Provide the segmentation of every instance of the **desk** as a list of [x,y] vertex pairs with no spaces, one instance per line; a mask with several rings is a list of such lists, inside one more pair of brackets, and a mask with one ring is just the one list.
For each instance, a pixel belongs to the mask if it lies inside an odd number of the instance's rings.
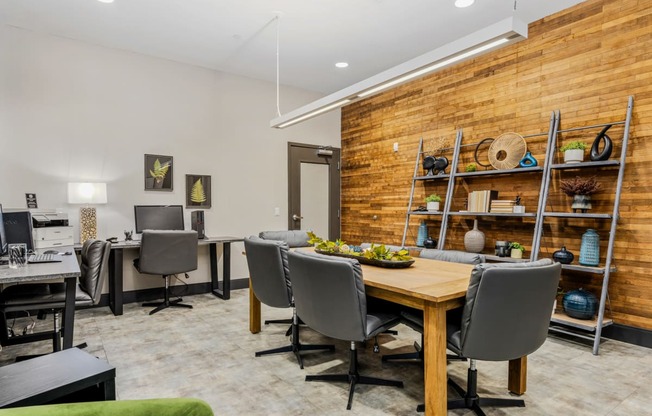
[[[21,283],[64,279],[66,286],[65,306],[63,320],[63,349],[72,347],[74,328],[75,299],[77,279],[81,274],[79,265],[76,256],[69,255],[67,256],[59,256],[62,262],[52,263],[28,264],[26,266],[15,269],[9,268],[9,266],[0,266],[0,284]],[[38,339],[46,339],[36,337],[40,334],[33,334],[34,336],[27,335],[9,340],[8,344],[29,342]],[[62,252],[71,248],[69,247],[61,247]]]
[[[208,245],[209,247],[211,278],[211,291],[214,295],[226,300],[230,299],[230,273],[231,243],[244,241],[244,238],[227,236],[225,237],[209,237],[202,239],[198,239],[199,246]],[[140,249],[140,241],[121,241],[112,244],[109,261],[109,305],[115,316],[123,314],[123,253],[125,249]],[[218,272],[217,244],[223,244],[223,261],[222,288],[219,287]],[[79,251],[81,248],[81,244],[74,247]]]
[[54,401],[79,401],[74,398],[66,398],[66,396],[83,391],[86,401],[90,400],[87,389],[95,389],[99,385],[98,397],[89,396],[95,400],[115,400],[115,368],[101,360],[76,348],[72,348],[67,350],[61,351],[5,366],[0,369],[0,408],[42,405]]
[[[470,275],[473,265],[454,263],[426,259],[414,258],[415,262],[411,267],[403,269],[389,269],[362,265],[365,288],[367,295],[422,310],[424,314],[424,373],[426,415],[447,415],[446,311],[463,305]],[[525,392],[526,366],[526,357],[510,361],[509,367],[509,390],[520,395]],[[260,304],[250,287],[250,332],[255,333],[260,332]]]

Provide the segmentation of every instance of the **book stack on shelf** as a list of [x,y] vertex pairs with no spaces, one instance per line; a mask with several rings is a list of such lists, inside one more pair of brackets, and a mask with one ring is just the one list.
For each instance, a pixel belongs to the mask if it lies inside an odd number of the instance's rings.
[[490,211],[492,213],[512,213],[515,202],[514,200],[491,200]]
[[498,191],[492,190],[482,190],[478,191],[473,191],[469,193],[468,198],[468,212],[489,212],[490,207],[492,201],[498,198]]

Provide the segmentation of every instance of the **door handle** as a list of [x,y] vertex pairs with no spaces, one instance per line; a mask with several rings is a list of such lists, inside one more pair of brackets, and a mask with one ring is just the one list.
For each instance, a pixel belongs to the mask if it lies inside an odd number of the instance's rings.
[[301,216],[296,215],[298,214],[293,214],[292,218],[294,221],[298,221],[302,219],[304,218]]

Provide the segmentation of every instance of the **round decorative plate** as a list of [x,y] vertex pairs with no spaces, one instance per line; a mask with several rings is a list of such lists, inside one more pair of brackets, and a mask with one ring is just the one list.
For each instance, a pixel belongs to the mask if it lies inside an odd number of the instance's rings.
[[490,145],[488,153],[490,162],[493,167],[498,170],[507,169],[511,169],[516,168],[525,155],[527,150],[527,145],[523,137],[517,133],[510,132],[499,135]]

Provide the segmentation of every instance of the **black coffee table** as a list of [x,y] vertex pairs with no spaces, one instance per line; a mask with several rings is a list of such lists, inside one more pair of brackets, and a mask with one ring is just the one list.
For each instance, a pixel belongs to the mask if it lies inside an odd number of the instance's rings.
[[51,403],[71,402],[95,400],[115,400],[115,368],[104,361],[76,348],[72,348],[24,361],[15,363],[0,368],[0,408],[40,405]]

